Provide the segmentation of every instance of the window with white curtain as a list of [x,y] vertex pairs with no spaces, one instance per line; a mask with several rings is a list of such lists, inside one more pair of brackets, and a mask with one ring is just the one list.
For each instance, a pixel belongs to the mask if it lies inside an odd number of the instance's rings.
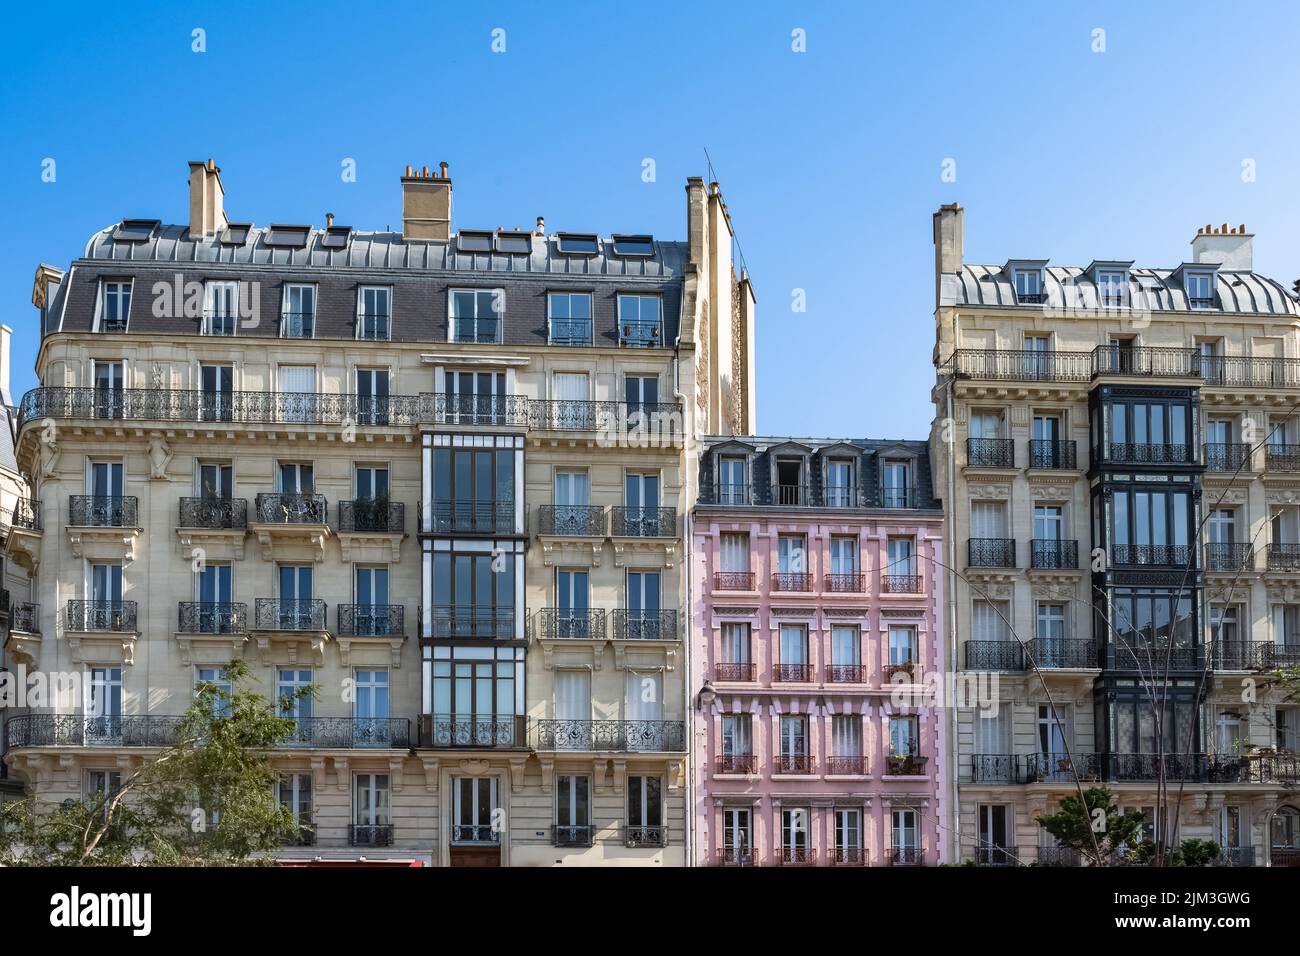
[[970,519],[971,537],[978,539],[1001,539],[1006,537],[1006,506],[1004,502],[973,501],[970,507]]
[[976,600],[972,605],[971,639],[978,641],[1004,641],[1009,639],[1009,629],[1007,623],[1009,608],[1007,602]]
[[627,719],[633,720],[659,721],[662,716],[662,675],[657,672],[639,672],[629,671],[627,675]]
[[852,626],[837,625],[832,627],[832,666],[855,666],[860,664],[860,632],[858,627]]
[[995,708],[990,714],[981,709],[974,710],[975,753],[983,755],[1006,755],[1011,753],[1011,707],[1005,705]]
[[744,533],[722,533],[720,537],[719,562],[721,572],[735,572],[744,573],[750,571],[750,559],[749,536]]
[[591,676],[588,670],[558,670],[555,674],[555,717],[559,720],[591,721]]
[[857,715],[841,715],[832,717],[832,740],[833,756],[840,757],[857,757],[862,755],[862,718]]
[[749,622],[729,622],[722,625],[721,661],[725,663],[746,664],[751,662],[751,634]]

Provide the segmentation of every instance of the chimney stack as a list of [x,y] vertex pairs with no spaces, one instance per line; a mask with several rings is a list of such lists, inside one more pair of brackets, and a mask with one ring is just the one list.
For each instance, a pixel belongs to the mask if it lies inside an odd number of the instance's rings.
[[1217,264],[1221,270],[1229,272],[1251,272],[1253,267],[1253,234],[1247,233],[1244,223],[1234,230],[1225,223],[1216,229],[1208,225],[1200,229],[1191,243],[1194,263]]
[[408,240],[448,241],[450,237],[451,215],[451,182],[447,174],[448,166],[444,161],[441,165],[441,175],[436,173],[431,175],[427,166],[415,172],[409,164],[401,180],[403,195],[403,239]]
[[536,220],[536,227],[535,234],[538,236],[546,236],[544,217],[538,216]]
[[190,176],[189,180],[190,198],[189,232],[192,240],[216,235],[225,229],[228,222],[224,212],[224,190],[220,180],[220,171],[210,157],[206,163],[195,161],[189,162]]

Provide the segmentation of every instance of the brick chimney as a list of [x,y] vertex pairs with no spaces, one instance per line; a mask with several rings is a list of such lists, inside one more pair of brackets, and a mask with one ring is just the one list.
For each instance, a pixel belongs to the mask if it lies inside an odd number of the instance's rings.
[[1253,268],[1252,234],[1248,233],[1244,223],[1233,229],[1225,223],[1216,228],[1208,224],[1200,229],[1192,242],[1193,262],[1197,263],[1218,264],[1221,270],[1249,272]]
[[228,223],[224,211],[224,191],[220,178],[220,171],[210,157],[206,163],[194,161],[189,162],[190,176],[189,180],[190,198],[189,233],[193,239],[217,235],[225,229]]
[[451,195],[452,185],[448,173],[448,166],[445,162],[440,165],[440,172],[430,173],[427,165],[418,171],[407,165],[405,175],[401,177],[403,200],[403,239],[408,240],[449,241],[451,229]]

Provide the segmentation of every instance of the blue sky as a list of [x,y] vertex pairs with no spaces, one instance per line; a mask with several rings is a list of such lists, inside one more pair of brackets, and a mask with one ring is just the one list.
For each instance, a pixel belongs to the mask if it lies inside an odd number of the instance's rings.
[[[38,261],[66,267],[92,231],[127,215],[186,221],[186,161],[214,157],[222,168],[230,215],[258,222],[323,222],[326,210],[359,229],[400,223],[399,173],[405,164],[451,163],[458,227],[531,226],[539,213],[551,228],[647,231],[664,238],[684,238],[684,180],[705,173],[704,147],[713,158],[758,295],[758,426],[767,434],[924,437],[931,417],[933,270],[930,215],[941,201],[966,206],[966,261],[1037,257],[1080,266],[1095,258],[1135,259],[1152,267],[1179,263],[1198,225],[1245,222],[1255,234],[1255,269],[1289,284],[1299,275],[1299,135],[1289,108],[1300,71],[1293,44],[1300,12],[1294,5],[1198,3],[977,4],[747,3],[699,3],[251,4],[124,5],[95,3],[11,7],[0,46],[6,69],[0,96],[0,302],[15,333],[14,392],[31,387],[38,335],[29,292]],[[207,53],[191,52],[194,28],[206,30]],[[357,182],[340,181],[345,158],[356,159]],[[642,182],[642,160],[655,159],[656,182]],[[791,51],[794,29],[806,31],[806,53]],[[41,181],[44,159],[56,160],[56,182]],[[505,53],[492,52],[493,29],[505,29]],[[944,160],[955,160],[956,182],[940,181]],[[807,312],[791,310],[797,289],[806,294]],[[1093,52],[1096,29],[1105,30],[1105,52]]]

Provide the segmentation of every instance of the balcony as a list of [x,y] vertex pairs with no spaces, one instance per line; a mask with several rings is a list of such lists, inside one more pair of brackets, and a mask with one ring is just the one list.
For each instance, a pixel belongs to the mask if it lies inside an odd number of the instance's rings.
[[1266,643],[1261,646],[1258,659],[1260,669],[1267,670],[1273,670],[1283,667],[1289,667],[1300,666],[1300,643]]
[[1038,847],[1036,861],[1039,866],[1052,866],[1077,867],[1082,865],[1082,857],[1078,850],[1067,847]]
[[528,402],[528,428],[539,431],[600,432],[613,436],[624,430],[633,430],[678,441],[682,434],[682,407],[675,403],[636,403],[561,399],[543,400],[534,399]]
[[892,776],[920,776],[924,774],[927,761],[927,757],[915,755],[902,755],[888,754],[886,758],[885,774]]
[[715,484],[707,482],[700,487],[698,504],[726,506],[749,506],[756,503],[756,497],[753,487],[747,483],[733,483]]
[[1016,866],[1020,864],[1017,847],[1012,847],[987,845],[975,847],[974,859],[977,866]]
[[676,509],[663,507],[613,507],[611,511],[611,537],[676,537]]
[[294,727],[290,735],[282,742],[280,746],[332,749],[411,749],[410,721],[405,718],[324,717],[294,717]]
[[280,328],[280,334],[281,338],[310,339],[314,337],[315,317],[315,311],[286,311],[281,313]]
[[[1041,669],[1095,669],[1099,667],[1098,661],[1097,646],[1092,639],[1046,638],[1039,637],[1028,642],[1028,652],[1032,657],[1032,661]],[[1026,668],[1030,662],[1028,656],[1026,660]]]
[[10,616],[9,631],[27,634],[40,635],[39,604],[22,602],[13,604],[10,609]]
[[421,419],[435,425],[477,427],[526,427],[529,423],[529,400],[523,396],[462,394],[458,393],[434,393],[421,396]]
[[491,825],[464,824],[452,825],[451,832],[451,841],[455,844],[466,844],[495,845],[500,843],[500,832]]
[[831,850],[831,864],[837,866],[850,866],[863,865],[865,861],[865,854],[862,847],[844,846],[837,846]]
[[499,317],[472,318],[468,317],[451,317],[452,341],[458,343],[487,344],[500,344],[502,340],[502,323]]
[[247,607],[244,603],[214,602],[178,602],[178,632],[184,634],[232,635],[245,633],[248,629]]
[[[515,612],[513,607],[486,607],[434,606],[430,623],[431,633],[425,638],[430,640],[471,639],[487,639],[508,640],[516,637]],[[420,612],[421,634],[425,635],[423,611]]]
[[677,610],[653,610],[615,609],[613,613],[612,637],[616,640],[676,641],[680,639]]
[[323,632],[326,628],[326,603],[322,600],[294,600],[274,598],[256,598],[255,604],[253,628],[257,630]]
[[504,500],[464,501],[437,500],[433,502],[432,510],[427,512],[422,508],[420,513],[421,529],[422,533],[443,534],[473,534],[510,535],[516,533],[515,505],[513,499]]
[[390,501],[386,498],[360,498],[358,499],[340,501],[338,505],[338,529],[342,533],[404,534],[404,504]]
[[918,847],[892,847],[887,852],[887,860],[890,865],[897,866],[924,866],[924,851]]
[[996,468],[1014,468],[1014,443],[1013,439],[989,438],[968,438],[966,442],[967,460],[967,467]]
[[603,641],[607,639],[606,612],[602,609],[589,608],[581,609],[545,608],[537,611],[534,616],[533,635],[537,640],[590,640]]
[[1084,351],[1000,350],[992,349],[958,349],[953,353],[952,368],[955,378],[990,381],[1056,382],[1088,382],[1092,375],[1092,353]]
[[1300,867],[1300,848],[1291,848],[1273,847],[1270,851],[1270,866],[1275,867]]
[[618,327],[620,347],[629,348],[644,348],[659,347],[663,345],[661,323],[657,320],[623,320]]
[[9,528],[38,533],[43,530],[41,516],[41,506],[39,501],[33,499],[19,498],[14,502]]
[[10,716],[6,722],[7,749],[38,747],[147,747],[162,748],[175,744],[182,717],[176,716],[140,715],[95,717],[82,714],[25,714]]
[[714,573],[713,587],[714,591],[754,591],[756,587],[755,573],[746,571],[724,571]]
[[1213,670],[1244,671],[1253,670],[1260,665],[1266,648],[1270,645],[1261,642],[1234,640],[1214,640],[1210,649]]
[[1205,570],[1209,572],[1234,572],[1254,570],[1254,553],[1251,543],[1230,543],[1210,542],[1205,547]]
[[349,846],[356,847],[389,847],[393,844],[394,829],[392,824],[369,824],[359,825],[355,824],[348,827],[348,838]]
[[1153,567],[1182,569],[1191,567],[1195,550],[1187,545],[1156,545],[1150,544],[1128,545],[1116,544],[1111,547],[1112,563],[1117,567]]
[[1191,446],[1184,444],[1154,443],[1123,443],[1109,442],[1102,445],[1104,458],[1107,463],[1155,465],[1168,464],[1195,464]]
[[912,488],[904,488],[895,487],[891,488],[884,488],[881,492],[879,506],[884,509],[910,509],[919,507],[916,491]]
[[220,530],[234,530],[241,531],[247,528],[247,500],[213,496],[180,498],[178,528],[189,529]]
[[724,846],[718,850],[716,858],[718,865],[730,867],[753,866],[755,862],[752,850],[745,846]]
[[752,682],[756,680],[756,666],[752,663],[723,662],[714,664],[712,668],[713,680],[717,682]]
[[549,333],[548,344],[555,346],[574,347],[587,347],[592,345],[592,319],[564,319],[550,318],[549,323]]
[[1078,570],[1078,542],[1074,540],[1050,539],[1032,539],[1031,544],[1031,568],[1041,570]]
[[681,721],[643,720],[591,720],[539,719],[534,722],[535,749],[546,751],[633,752],[684,752],[686,743],[685,724]]
[[972,765],[971,778],[972,783],[1017,784],[1026,783],[1020,759],[1014,755],[998,754],[973,754],[971,758]]
[[628,848],[662,848],[668,846],[668,834],[667,827],[658,825],[626,825],[622,828],[623,840],[623,845]]
[[1076,442],[1072,440],[1058,440],[1030,439],[1029,444],[1029,454],[1028,467],[1032,469],[1053,470],[1072,470],[1077,468]]
[[1266,447],[1266,472],[1293,473],[1300,472],[1300,445],[1292,444],[1277,444],[1269,443]]
[[1106,669],[1140,671],[1148,674],[1162,672],[1166,665],[1172,670],[1201,670],[1201,645],[1180,645],[1172,646],[1164,644],[1112,645],[1107,648]]
[[817,855],[815,850],[807,847],[780,847],[777,853],[777,864],[783,866],[816,866]]
[[336,636],[355,637],[405,637],[404,612],[404,605],[362,604],[341,604],[336,606]]
[[775,775],[808,775],[814,773],[814,760],[809,754],[780,754],[773,757],[771,773]]
[[1162,757],[1155,754],[1132,754],[1118,753],[1097,755],[1102,769],[1102,775],[1105,780],[1118,782],[1137,781],[1148,782],[1157,780],[1162,766],[1164,778],[1172,784],[1184,780],[1199,781],[1208,779],[1206,754],[1166,754]]
[[806,664],[777,664],[773,666],[771,678],[773,683],[808,683],[814,681],[814,669],[812,665]]
[[1250,470],[1251,446],[1241,443],[1208,443],[1204,446],[1206,470],[1210,472],[1231,473]]
[[562,506],[544,505],[538,508],[538,534],[565,537],[602,538],[606,533],[606,508],[587,505],[566,505]]
[[[907,660],[905,661],[891,661],[884,666],[884,679],[886,683],[912,683],[915,675],[916,665],[914,661]],[[894,680],[899,675],[903,676],[903,680]]]
[[1015,539],[996,538],[969,538],[968,543],[968,568],[1017,568]]
[[882,592],[888,594],[917,594],[921,592],[922,588],[921,576],[916,574],[899,574],[887,573],[882,575]]
[[965,670],[1018,672],[1025,669],[1021,645],[1015,641],[987,641],[969,640],[964,644],[965,656]]
[[829,775],[852,776],[860,776],[867,774],[867,762],[865,757],[861,755],[836,755],[826,758],[825,773]]
[[483,716],[436,714],[422,716],[419,747],[437,749],[514,749],[526,746],[526,718],[521,715],[491,715]]
[[564,848],[584,848],[593,846],[593,827],[589,825],[557,825],[552,825],[552,846]]
[[1207,385],[1288,389],[1300,388],[1300,360],[1292,358],[1263,358],[1236,355],[1205,357],[1201,360]]
[[824,576],[824,591],[828,593],[843,593],[860,594],[866,592],[866,575],[862,573],[833,573]]
[[1267,570],[1292,573],[1300,571],[1300,544],[1286,543],[1269,544],[1267,556]]
[[812,575],[804,572],[777,572],[772,575],[771,590],[782,592],[812,592]]
[[133,633],[137,631],[137,603],[133,601],[125,601],[85,600],[76,599],[67,601],[65,619],[65,628],[70,631],[79,632],[98,632]]
[[715,773],[722,775],[752,775],[757,773],[757,758],[752,754],[735,754],[727,755],[718,756]]
[[1126,343],[1113,344],[1095,347],[1092,353],[1092,376],[1110,376],[1152,378],[1202,378],[1202,358],[1198,348],[1137,346]]
[[78,528],[135,528],[139,526],[138,511],[138,499],[134,496],[78,496],[70,496],[69,515],[69,525]]
[[325,525],[327,521],[327,507],[324,495],[297,493],[259,493],[255,500],[255,521],[260,524],[301,525]]
[[825,667],[825,682],[833,684],[854,683],[859,684],[869,682],[869,669],[863,664],[832,664]]

